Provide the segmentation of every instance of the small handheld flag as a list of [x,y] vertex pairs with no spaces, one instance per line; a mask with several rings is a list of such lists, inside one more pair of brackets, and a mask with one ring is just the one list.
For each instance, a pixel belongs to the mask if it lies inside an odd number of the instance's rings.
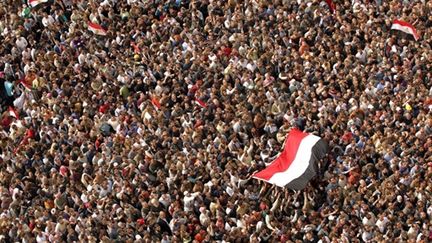
[[103,36],[107,35],[107,30],[104,29],[101,25],[94,23],[90,21],[88,23],[88,29],[94,33],[98,35],[102,35]]
[[32,8],[33,6],[33,8],[42,3],[45,3],[49,1],[47,0],[29,0],[28,3]]
[[418,34],[416,29],[410,23],[400,20],[394,20],[392,25],[391,28],[391,29],[396,30],[398,30],[408,34],[412,35],[416,41],[420,38],[419,34]]

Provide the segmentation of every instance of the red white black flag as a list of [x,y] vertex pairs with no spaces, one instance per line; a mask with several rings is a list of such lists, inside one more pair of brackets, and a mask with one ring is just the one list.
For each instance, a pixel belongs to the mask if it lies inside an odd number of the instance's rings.
[[100,25],[89,21],[88,24],[88,29],[94,33],[98,35],[103,35],[103,36],[107,35],[107,30],[106,30]]
[[8,112],[9,116],[11,116],[18,120],[19,120],[19,115],[17,111],[12,107],[11,106],[8,108]]
[[317,165],[318,161],[324,157],[328,150],[328,146],[326,141],[315,135],[303,132],[297,129],[292,129],[286,139],[284,149],[277,159],[275,159],[268,167],[252,176],[255,178],[282,187],[286,186],[291,189],[300,190],[306,187],[307,183],[317,174],[318,167]]
[[404,32],[413,36],[416,41],[420,38],[419,34],[418,34],[416,29],[410,23],[400,20],[394,20],[392,25],[391,28],[391,29],[398,30]]

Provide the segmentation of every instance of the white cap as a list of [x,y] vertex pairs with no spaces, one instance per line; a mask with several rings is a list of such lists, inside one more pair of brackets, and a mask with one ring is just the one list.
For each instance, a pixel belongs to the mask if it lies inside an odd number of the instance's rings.
[[402,202],[402,198],[403,199],[401,195],[398,195],[397,197],[397,201],[400,202]]

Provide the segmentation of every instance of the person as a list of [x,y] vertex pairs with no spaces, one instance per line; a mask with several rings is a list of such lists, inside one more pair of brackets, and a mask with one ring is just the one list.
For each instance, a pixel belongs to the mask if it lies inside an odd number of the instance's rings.
[[[68,0],[40,2],[34,7],[19,1],[5,0],[0,5],[0,81],[2,102],[0,140],[0,238],[7,242],[113,241],[126,242],[242,242],[327,242],[350,241],[381,242],[392,241],[421,242],[432,241],[432,94],[431,1],[350,1],[346,0],[334,1],[335,9],[333,15],[325,1],[248,1],[228,0],[124,1]],[[252,178],[253,174],[272,162],[282,148],[285,136],[295,126],[324,138],[330,145],[330,152],[322,162],[321,174],[311,181],[304,191],[298,192],[272,186]],[[419,40],[390,28],[394,19],[401,19],[412,24],[420,36]],[[106,35],[99,35],[88,29],[89,20],[106,30]],[[20,113],[18,118],[11,117],[6,110],[12,105]],[[5,82],[11,92],[10,100],[3,102]]]

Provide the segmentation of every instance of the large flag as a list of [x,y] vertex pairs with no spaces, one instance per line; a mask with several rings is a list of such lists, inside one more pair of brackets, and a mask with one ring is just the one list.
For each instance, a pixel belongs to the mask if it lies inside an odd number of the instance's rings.
[[94,33],[98,35],[103,35],[103,36],[107,35],[107,30],[106,30],[101,26],[98,24],[94,23],[90,21],[88,23],[88,29]]
[[263,170],[253,175],[254,178],[282,187],[286,186],[291,189],[298,190],[305,188],[310,179],[317,174],[318,166],[317,167],[318,160],[324,157],[328,150],[328,144],[321,138],[312,134],[303,132],[298,129],[292,129],[288,135],[285,142],[285,147],[281,154],[267,167]]
[[420,38],[415,28],[410,23],[400,20],[394,20],[392,25],[391,28],[391,29],[398,30],[404,32],[413,36],[416,41]]
[[45,3],[49,1],[47,0],[29,0],[28,3],[32,8],[33,6],[33,8],[42,3]]

